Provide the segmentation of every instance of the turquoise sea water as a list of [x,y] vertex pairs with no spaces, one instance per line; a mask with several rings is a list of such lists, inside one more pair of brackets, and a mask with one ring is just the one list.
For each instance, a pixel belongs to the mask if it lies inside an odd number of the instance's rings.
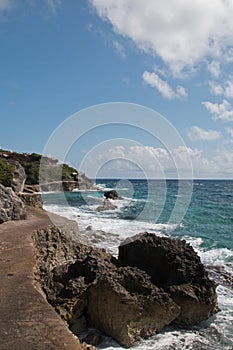
[[[117,256],[117,247],[126,237],[146,231],[161,235],[166,235],[187,240],[194,248],[209,271],[211,277],[219,283],[217,290],[221,311],[209,320],[190,329],[175,329],[169,328],[160,334],[140,343],[135,349],[162,349],[167,350],[182,349],[195,349],[199,350],[210,349],[233,349],[233,213],[233,181],[227,180],[195,180],[195,182],[170,180],[165,181],[155,180],[98,180],[97,184],[102,188],[98,191],[76,191],[64,194],[60,193],[51,193],[43,194],[44,206],[48,210],[78,221],[81,234],[88,236],[92,243],[105,248]],[[117,205],[117,210],[101,212],[97,212],[96,208],[103,203],[103,195],[105,190],[116,189],[124,199],[113,202]],[[120,348],[113,340],[106,338],[102,348],[110,350],[111,349]]]

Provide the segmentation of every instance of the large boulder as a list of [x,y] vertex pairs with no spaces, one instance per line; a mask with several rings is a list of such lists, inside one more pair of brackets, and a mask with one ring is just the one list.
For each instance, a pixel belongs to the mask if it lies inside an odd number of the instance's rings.
[[21,200],[15,193],[12,188],[7,188],[0,184],[0,224],[11,220],[17,220],[26,219],[26,208],[24,204]]
[[160,331],[167,325],[171,323],[180,313],[180,307],[161,289],[152,284],[147,274],[136,268],[125,267],[110,271],[105,271],[99,277],[88,289],[88,304],[87,304],[90,326],[93,326],[116,339],[122,346],[127,347],[133,346],[136,342],[148,337]]
[[132,237],[124,242],[119,248],[119,264],[122,266],[135,266],[144,271],[150,276],[152,282],[166,291],[181,308],[181,313],[175,322],[184,325],[193,325],[209,317],[218,311],[217,297],[215,289],[216,285],[213,281],[209,279],[208,274],[196,253],[190,245],[183,240],[173,239],[166,237],[159,237],[149,233],[146,233]]
[[23,166],[17,161],[15,163],[15,167],[13,175],[13,177],[12,181],[11,186],[16,193],[19,193],[23,191],[24,190],[24,186],[26,179],[26,174]]

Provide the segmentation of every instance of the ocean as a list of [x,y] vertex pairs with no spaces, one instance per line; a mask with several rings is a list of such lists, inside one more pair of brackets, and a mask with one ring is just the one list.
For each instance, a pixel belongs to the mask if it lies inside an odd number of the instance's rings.
[[[46,210],[77,221],[79,225],[80,233],[88,237],[90,241],[97,246],[105,249],[117,256],[119,244],[127,238],[140,232],[153,232],[154,234],[184,239],[191,244],[208,270],[210,277],[215,279],[218,284],[217,291],[219,304],[221,311],[209,319],[193,327],[187,328],[167,327],[161,333],[143,341],[132,349],[137,350],[211,350],[218,349],[233,350],[233,180],[196,180],[192,182],[184,180],[180,182],[176,180],[106,180],[101,179],[96,181],[100,191],[76,191],[65,193],[46,193],[42,194],[44,205]],[[115,210],[99,212],[95,209],[102,204],[104,192],[115,188],[123,199],[114,201],[117,207]],[[107,336],[100,348],[105,350],[122,349],[120,345]]]

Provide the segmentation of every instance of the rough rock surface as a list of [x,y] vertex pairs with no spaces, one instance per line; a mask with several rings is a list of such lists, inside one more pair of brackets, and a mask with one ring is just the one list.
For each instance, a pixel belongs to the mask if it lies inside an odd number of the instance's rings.
[[[47,255],[48,264],[44,259],[44,264],[40,270],[40,274],[42,275],[43,287],[51,304],[53,305],[62,318],[68,322],[72,331],[77,335],[84,331],[88,324],[87,306],[88,302],[87,297],[87,288],[92,283],[105,271],[109,271],[115,268],[116,259],[101,249],[95,248],[82,243],[66,242],[66,238],[60,237],[57,249],[61,252],[57,253],[59,257],[57,260],[53,259],[53,252],[51,255],[50,239],[48,240]],[[67,247],[65,255],[61,253],[64,247]],[[53,240],[57,241],[56,237],[52,233]],[[42,242],[40,238],[40,247]],[[58,264],[63,262],[63,264]]]
[[27,193],[31,193],[40,192],[40,186],[38,185],[24,185],[24,191],[22,192]]
[[125,267],[116,270],[103,272],[88,289],[88,302],[87,306],[89,317],[89,324],[93,326],[107,334],[109,334],[116,339],[119,343],[128,348],[143,338],[146,338],[162,330],[167,325],[171,323],[180,313],[180,307],[162,290],[151,283],[147,274],[136,268]]
[[97,185],[96,187],[91,180],[83,173],[78,173],[77,178],[76,176],[76,180],[78,184],[78,188],[82,190],[95,189],[97,189]]
[[112,204],[109,199],[106,199],[105,197],[103,205],[97,207],[96,210],[99,211],[114,210],[118,207],[117,206]]
[[42,208],[43,206],[40,194],[38,193],[19,193],[18,196],[25,204],[30,206],[38,208]]
[[19,162],[15,162],[15,167],[13,175],[13,177],[12,181],[11,186],[16,193],[22,192],[24,188],[24,186],[26,179],[26,175],[25,171],[23,167]]
[[18,220],[25,219],[27,214],[26,209],[24,204],[11,188],[7,188],[0,184],[0,224],[7,221],[14,220]]
[[[146,338],[161,330],[170,323],[177,323],[181,325],[192,325],[210,316],[218,310],[214,283],[210,281],[206,272],[198,257],[190,245],[182,241],[161,237],[146,233],[127,241],[119,249],[119,261],[104,250],[96,247],[92,247],[78,235],[73,226],[63,228],[59,225],[59,229],[54,226],[36,231],[34,238],[37,251],[38,267],[36,275],[49,301],[60,315],[68,324],[73,333],[79,336],[88,326],[95,327],[100,331],[114,338],[125,347],[130,347],[143,338]],[[93,336],[98,340],[101,336]]]
[[181,308],[181,313],[174,322],[184,325],[193,325],[209,317],[218,311],[217,297],[215,289],[216,285],[213,281],[209,279],[208,274],[198,256],[190,245],[183,240],[177,240],[166,237],[158,237],[153,234],[145,233],[126,240],[119,248],[119,264],[122,266],[136,266],[147,273],[151,277],[151,281],[156,285],[164,289]]
[[104,197],[107,199],[112,199],[114,200],[118,199],[122,199],[121,198],[116,190],[110,190],[112,191],[108,191],[104,193]]

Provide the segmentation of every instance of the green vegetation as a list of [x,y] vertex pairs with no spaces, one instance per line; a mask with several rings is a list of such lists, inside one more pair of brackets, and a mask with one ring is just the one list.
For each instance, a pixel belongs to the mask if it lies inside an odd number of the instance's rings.
[[8,163],[2,159],[0,159],[0,183],[5,186],[8,187],[10,186],[13,178],[14,169],[14,165]]
[[[9,152],[11,151],[0,150],[0,161],[4,163],[4,167],[0,164],[1,169],[0,176],[0,182],[4,181],[9,186],[12,180],[13,174],[14,164],[17,160],[24,168],[27,176],[25,184],[30,185],[34,185],[39,183],[40,181],[45,182],[58,181],[60,176],[63,181],[71,181],[75,179],[75,174],[78,174],[77,170],[71,167],[66,164],[59,164],[57,159],[52,158],[48,157],[43,157],[39,154],[35,153],[29,154],[25,153]],[[43,167],[40,175],[40,169],[41,159],[43,162]],[[62,175],[61,172],[61,166],[62,168]],[[41,176],[41,179],[38,177]]]

